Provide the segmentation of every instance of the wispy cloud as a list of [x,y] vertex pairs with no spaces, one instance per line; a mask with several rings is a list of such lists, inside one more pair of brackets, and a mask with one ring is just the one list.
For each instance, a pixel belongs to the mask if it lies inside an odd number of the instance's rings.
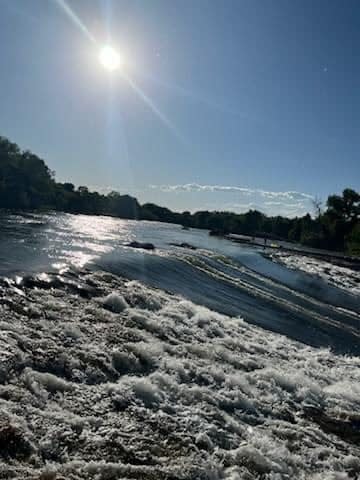
[[270,191],[262,189],[225,185],[211,185],[195,183],[172,185],[149,185],[145,187],[133,186],[123,187],[111,185],[104,186],[92,185],[88,188],[106,194],[113,190],[136,196],[141,203],[151,202],[166,206],[171,209],[177,211],[189,210],[193,212],[203,210],[232,211],[236,213],[243,213],[251,210],[258,210],[268,215],[280,215],[288,217],[302,216],[313,211],[313,196],[304,192],[292,191]]
[[287,217],[292,218],[296,216],[302,216],[309,212],[311,209],[302,203],[292,204],[288,204],[285,202],[268,202],[260,203],[262,202],[239,203],[227,203],[221,204],[221,208],[219,208],[219,205],[213,204],[208,204],[202,209],[215,210],[213,209],[220,210],[231,211],[237,213],[245,213],[251,210],[256,210],[260,211],[265,214],[272,216],[280,215]]
[[256,209],[270,215],[281,215],[289,217],[301,216],[312,210],[312,206],[313,196],[304,192],[292,191],[271,191],[262,189],[228,185],[213,185],[194,183],[186,183],[188,184],[166,185],[149,185],[149,189],[165,195],[170,200],[169,194],[175,194],[179,197],[177,203],[181,203],[189,198],[187,194],[191,194],[191,201],[193,205],[192,211],[197,209],[200,204],[203,208],[206,204],[206,209],[217,210],[228,210],[240,213],[248,211],[250,209]]
[[244,187],[221,185],[205,185],[194,183],[187,183],[189,184],[175,185],[150,185],[150,189],[157,189],[163,192],[219,192],[238,193],[246,196],[257,195],[267,199],[280,199],[290,201],[312,201],[314,197],[311,195],[305,193],[294,191],[287,191],[283,192],[269,191]]

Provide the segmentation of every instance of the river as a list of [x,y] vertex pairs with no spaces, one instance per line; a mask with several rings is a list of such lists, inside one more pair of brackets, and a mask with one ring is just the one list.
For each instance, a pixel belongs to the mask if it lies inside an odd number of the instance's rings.
[[[236,244],[224,239],[209,236],[207,230],[183,230],[181,226],[155,222],[125,220],[108,217],[48,213],[44,214],[13,214],[0,216],[0,276],[13,277],[49,271],[61,271],[69,267],[99,269],[124,277],[136,280],[171,293],[179,294],[194,302],[226,315],[242,317],[248,322],[316,347],[329,347],[336,353],[360,355],[360,306],[359,297],[329,285],[319,278],[296,270],[290,270],[263,257],[262,249]],[[151,242],[156,246],[155,251],[147,251],[126,246],[132,241]],[[197,248],[193,249],[176,246],[182,242]]]

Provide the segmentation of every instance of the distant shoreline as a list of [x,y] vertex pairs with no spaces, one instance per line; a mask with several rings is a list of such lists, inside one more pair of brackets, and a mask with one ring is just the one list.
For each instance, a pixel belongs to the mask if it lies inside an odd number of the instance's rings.
[[52,210],[74,214],[105,215],[127,219],[151,220],[182,225],[185,228],[197,228],[209,230],[215,235],[235,234],[262,237],[300,244],[312,248],[343,252],[349,255],[360,256],[360,193],[350,188],[345,188],[341,194],[329,195],[326,201],[326,209],[321,208],[321,203],[314,203],[315,215],[307,214],[291,218],[274,214],[269,216],[253,207],[243,213],[219,210],[177,211],[149,202],[141,204],[135,197],[115,191],[104,194],[94,191],[83,185],[76,187],[73,183],[56,181],[55,174],[40,157],[27,150],[21,150],[18,145],[0,136],[0,208],[21,211],[41,211]]

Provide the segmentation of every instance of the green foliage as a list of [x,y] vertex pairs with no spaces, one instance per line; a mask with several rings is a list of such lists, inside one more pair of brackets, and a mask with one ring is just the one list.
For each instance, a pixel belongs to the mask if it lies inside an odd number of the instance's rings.
[[360,256],[360,223],[358,222],[354,227],[346,239],[346,243],[347,251],[352,255]]
[[319,205],[317,218],[313,218],[308,214],[300,218],[289,219],[279,216],[269,217],[256,210],[251,210],[243,215],[229,212],[218,212],[200,211],[193,214],[189,212],[178,213],[151,203],[147,203],[141,206],[135,198],[113,191],[106,196],[96,192],[92,192],[85,186],[80,186],[76,189],[72,183],[58,183],[44,161],[29,151],[21,151],[19,147],[4,137],[0,137],[0,208],[22,210],[33,209],[53,209],[73,213],[110,215],[123,218],[168,222],[190,227],[210,229],[217,234],[234,233],[250,235],[261,235],[268,238],[289,240],[313,247],[345,251],[354,255],[360,255],[360,194],[352,189],[345,189],[341,195],[332,195],[328,197],[326,211],[322,213]]
[[28,151],[21,152],[18,146],[5,138],[0,137],[0,206],[4,208],[28,208],[33,209],[52,204],[53,198],[53,188],[54,181],[52,177],[52,173],[45,164],[45,162]]
[[111,192],[107,197],[96,192],[90,192],[86,186],[79,186],[77,191],[72,183],[56,183],[53,172],[49,170],[44,161],[29,151],[21,151],[19,147],[5,138],[0,137],[0,208],[22,210],[33,209],[54,209],[71,213],[104,214],[134,219],[139,217],[140,206],[135,198],[125,195],[121,195],[117,192]]
[[340,219],[345,222],[351,224],[359,220],[360,214],[360,193],[348,188],[343,191],[343,196],[333,195],[329,196],[327,202],[328,210],[328,214],[335,218]]

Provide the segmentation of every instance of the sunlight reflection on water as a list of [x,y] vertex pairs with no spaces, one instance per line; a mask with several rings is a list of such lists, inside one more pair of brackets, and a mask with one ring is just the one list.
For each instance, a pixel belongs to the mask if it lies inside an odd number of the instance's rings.
[[[338,306],[357,313],[359,309],[356,299],[316,278],[297,271],[287,269],[264,258],[258,249],[239,245],[223,239],[209,236],[207,230],[182,230],[181,226],[155,222],[125,220],[108,217],[49,213],[51,214],[0,215],[0,275],[13,277],[30,273],[48,272],[54,270],[61,272],[70,266],[81,268],[92,266],[131,279],[138,280],[173,293],[177,293],[195,302],[227,315],[241,315],[249,321],[285,334],[310,344],[325,345],[332,344],[345,352],[351,344],[354,351],[358,348],[351,330],[357,329],[358,322],[356,314],[339,311]],[[128,247],[129,242],[134,241],[154,244],[155,249],[151,251]],[[327,318],[335,320],[337,326],[331,334]],[[181,243],[193,245],[197,249],[179,248]],[[316,321],[320,326],[318,331]]]

